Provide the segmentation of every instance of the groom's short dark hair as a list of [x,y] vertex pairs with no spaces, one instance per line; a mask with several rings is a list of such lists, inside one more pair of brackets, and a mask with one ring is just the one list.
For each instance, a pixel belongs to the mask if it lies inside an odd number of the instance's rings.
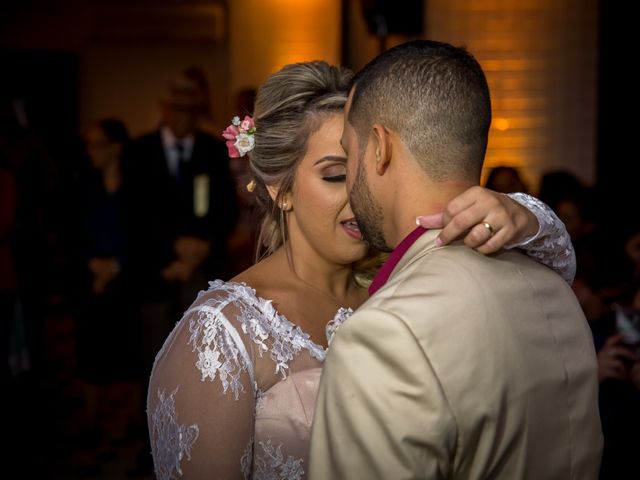
[[353,82],[354,92],[348,120],[356,130],[361,151],[366,144],[371,125],[378,122],[396,132],[429,175],[435,180],[463,179],[478,182],[486,149],[491,113],[489,89],[482,69],[473,56],[464,49],[436,41],[419,40],[402,44],[383,53],[374,59],[357,74]]

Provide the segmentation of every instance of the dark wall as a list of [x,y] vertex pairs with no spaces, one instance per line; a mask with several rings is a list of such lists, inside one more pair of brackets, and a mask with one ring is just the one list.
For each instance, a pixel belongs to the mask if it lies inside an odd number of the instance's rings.
[[0,64],[3,72],[0,76],[0,100],[17,100],[23,103],[29,129],[43,139],[55,155],[61,147],[61,143],[66,143],[77,134],[78,120],[78,62],[75,54],[46,51],[11,49],[9,50],[0,50]]
[[600,226],[613,233],[632,220],[637,224],[640,217],[640,174],[638,166],[640,159],[638,148],[640,122],[638,118],[638,109],[640,88],[637,76],[630,73],[637,67],[637,47],[632,50],[632,46],[637,46],[637,37],[632,39],[632,33],[638,27],[631,23],[637,21],[637,16],[630,14],[628,4],[620,1],[600,0],[599,77],[597,175],[598,190],[596,202],[600,205]]

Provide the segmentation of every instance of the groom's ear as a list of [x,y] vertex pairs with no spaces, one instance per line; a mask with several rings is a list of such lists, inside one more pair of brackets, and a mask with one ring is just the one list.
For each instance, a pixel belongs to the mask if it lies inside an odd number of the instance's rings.
[[383,125],[375,123],[373,126],[373,131],[372,140],[375,153],[375,157],[376,163],[375,167],[377,175],[384,175],[391,162],[392,154],[392,145],[390,132]]

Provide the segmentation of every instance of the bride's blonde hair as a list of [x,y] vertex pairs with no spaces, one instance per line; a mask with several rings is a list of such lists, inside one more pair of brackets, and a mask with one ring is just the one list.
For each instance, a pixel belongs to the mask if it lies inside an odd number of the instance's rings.
[[[324,115],[341,112],[344,107],[352,74],[348,69],[330,65],[322,61],[289,64],[269,77],[257,93],[253,117],[256,127],[254,148],[250,153],[250,171],[255,183],[254,193],[263,215],[255,259],[270,255],[286,241],[286,220],[280,208],[283,196],[291,190],[297,167],[306,152],[309,137],[319,128]],[[274,200],[270,196],[266,186],[278,186],[278,194]]]
[[[256,261],[271,254],[287,241],[286,217],[280,207],[284,196],[292,189],[297,168],[306,152],[309,138],[320,126],[327,115],[341,113],[345,105],[353,73],[346,68],[330,65],[322,60],[287,65],[267,79],[257,93],[253,117],[255,124],[255,146],[249,154],[250,173],[255,183],[254,192],[263,217],[257,244]],[[278,187],[276,198],[272,199],[267,189],[268,185]],[[366,262],[369,268],[372,264],[370,257]]]

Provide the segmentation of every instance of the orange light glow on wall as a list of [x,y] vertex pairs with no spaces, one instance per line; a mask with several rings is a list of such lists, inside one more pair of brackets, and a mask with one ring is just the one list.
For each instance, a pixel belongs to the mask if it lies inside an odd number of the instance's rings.
[[508,130],[508,129],[510,125],[509,120],[504,118],[497,118],[493,120],[493,125],[497,130],[504,131]]
[[335,64],[340,62],[341,30],[341,0],[233,0],[228,3],[229,7],[229,27],[231,78],[231,93],[247,86],[259,86],[271,74],[286,64],[310,60],[323,60]]
[[466,46],[482,65],[490,87],[494,120],[491,126],[484,173],[498,165],[517,167],[534,192],[542,175],[549,171],[561,169],[571,170],[589,184],[595,179],[595,143],[597,20],[597,0],[522,0],[517,2],[506,0],[428,0],[426,12],[426,37]]

